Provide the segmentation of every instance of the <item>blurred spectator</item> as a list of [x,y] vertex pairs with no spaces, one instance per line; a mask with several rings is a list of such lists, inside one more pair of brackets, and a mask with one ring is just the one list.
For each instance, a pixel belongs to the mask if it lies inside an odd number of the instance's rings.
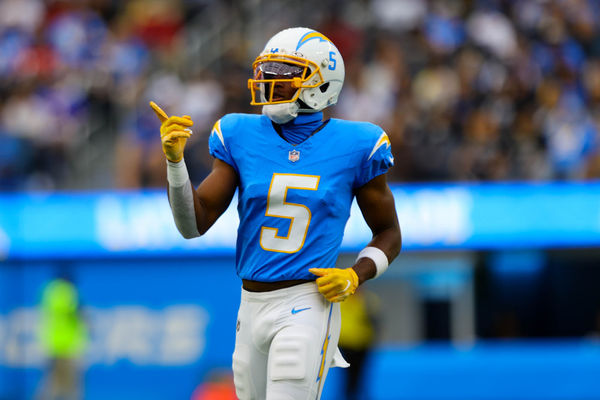
[[131,24],[138,37],[139,37],[150,47],[170,52],[170,50],[178,50],[176,46],[176,41],[179,40],[179,33],[183,27],[182,10],[182,6],[179,1],[145,0],[135,0],[127,2],[124,10],[127,16],[126,21]]
[[[600,7],[595,0],[448,1],[333,0],[294,3],[293,10],[280,23],[315,26],[337,41],[348,65],[344,95],[330,115],[355,120],[368,119],[381,125],[389,133],[397,163],[390,177],[407,181],[597,179],[600,175],[599,127],[600,117]],[[267,12],[247,12],[253,8],[241,1],[145,1],[7,0],[0,3],[0,136],[7,141],[0,164],[0,186],[4,190],[163,186],[164,170],[155,155],[158,145],[155,127],[146,116],[147,100],[159,91],[168,108],[190,114],[197,121],[191,146],[203,149],[213,121],[230,110],[261,112],[248,105],[249,95],[243,88],[254,54],[246,39],[256,34],[256,25],[279,30],[275,17],[288,7],[273,7]],[[207,150],[192,165],[191,173],[201,178],[211,163]],[[328,11],[321,17],[313,12],[315,5]],[[228,14],[227,23],[213,23],[222,20]]]
[[77,291],[72,282],[66,276],[50,281],[44,289],[42,298],[41,307],[40,339],[49,361],[47,373],[39,388],[37,398],[41,400],[77,400],[82,398],[82,380],[79,362],[85,348],[87,339],[87,332],[85,324],[80,314],[80,308]]
[[467,20],[467,30],[472,40],[477,44],[489,50],[496,56],[501,59],[507,60],[514,56],[516,49],[516,36],[513,24],[505,15],[498,11],[492,10],[475,11]]
[[364,381],[363,372],[368,361],[369,354],[375,342],[379,304],[379,298],[373,293],[361,288],[352,296],[340,304],[342,321],[339,341],[338,345],[345,359],[350,365],[345,371],[345,388],[343,398],[349,400],[364,399]]
[[369,120],[384,127],[390,126],[394,108],[396,104],[397,94],[400,92],[405,70],[401,50],[393,43],[382,37],[375,45],[375,49],[372,60],[366,64],[357,64],[347,66],[348,76],[344,89],[344,95],[333,112],[342,118],[353,120]]
[[94,10],[76,2],[71,3],[67,2],[68,6],[59,13],[55,14],[49,21],[45,29],[46,39],[63,63],[72,68],[93,69],[100,58],[100,51],[107,34],[106,22]]
[[45,14],[45,5],[43,1],[39,0],[5,0],[0,3],[0,29],[11,27],[30,34],[34,33],[42,22]]
[[407,30],[415,28],[421,23],[427,12],[426,2],[419,0],[407,0],[400,2],[393,0],[375,0],[371,2],[372,4],[372,12],[376,21],[379,21],[382,27],[392,30]]

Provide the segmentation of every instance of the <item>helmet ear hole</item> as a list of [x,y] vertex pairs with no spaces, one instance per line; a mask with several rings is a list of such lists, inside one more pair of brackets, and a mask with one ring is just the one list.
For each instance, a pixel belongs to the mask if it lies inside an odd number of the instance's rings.
[[325,93],[329,87],[330,83],[328,82],[324,83],[323,85],[319,86],[319,91],[320,89],[321,93]]

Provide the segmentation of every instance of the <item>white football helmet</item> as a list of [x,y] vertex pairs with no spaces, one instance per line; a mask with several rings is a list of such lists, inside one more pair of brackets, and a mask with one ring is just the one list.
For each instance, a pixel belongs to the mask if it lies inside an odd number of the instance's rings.
[[[343,84],[345,72],[344,64],[341,54],[333,43],[321,33],[307,28],[297,27],[283,30],[272,37],[266,44],[264,49],[253,63],[254,77],[248,80],[248,86],[252,95],[251,104],[267,106],[285,103],[292,103],[290,109],[299,112],[316,112],[336,103]],[[298,89],[285,99],[276,94],[278,82]]]

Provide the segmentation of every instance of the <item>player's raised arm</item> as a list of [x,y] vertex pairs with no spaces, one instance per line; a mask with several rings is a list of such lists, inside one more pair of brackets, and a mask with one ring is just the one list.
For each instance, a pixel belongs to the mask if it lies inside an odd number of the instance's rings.
[[238,180],[236,171],[223,161],[216,159],[211,172],[199,186],[197,190],[193,189],[183,157],[183,153],[187,140],[193,134],[190,128],[194,124],[189,116],[178,117],[174,116],[169,117],[155,102],[149,102],[161,123],[161,140],[163,151],[167,159],[167,176],[169,201],[176,225],[183,237],[192,238],[204,234],[227,208],[235,192]]
[[225,211],[229,205],[235,193],[238,183],[238,176],[236,171],[227,163],[215,157],[212,169],[209,175],[203,180],[194,193],[194,204],[196,221],[198,228],[200,234],[204,234]]

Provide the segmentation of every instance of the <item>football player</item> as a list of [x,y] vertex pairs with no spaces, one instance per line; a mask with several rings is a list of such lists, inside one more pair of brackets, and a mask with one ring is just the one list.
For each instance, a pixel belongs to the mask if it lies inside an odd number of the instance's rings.
[[[161,121],[161,139],[167,162],[169,200],[177,228],[186,239],[204,234],[226,209],[237,188],[239,223],[236,252],[236,269],[242,283],[233,366],[236,394],[241,399],[263,399],[274,400],[319,399],[330,366],[347,366],[337,348],[340,326],[340,302],[354,293],[359,285],[382,274],[400,251],[401,237],[393,197],[386,181],[386,172],[393,164],[389,138],[381,128],[369,123],[323,118],[322,110],[336,103],[344,80],[344,63],[336,46],[321,33],[305,28],[292,28],[281,31],[271,38],[253,64],[253,76],[248,82],[253,104],[262,106],[262,114],[227,114],[215,123],[209,141],[210,152],[214,159],[212,171],[195,190],[191,184],[183,157],[184,148],[193,123],[189,117],[168,116],[154,103],[150,103]],[[342,269],[334,268],[352,202],[355,197],[362,213],[373,234],[372,241],[359,253],[354,265]]]

